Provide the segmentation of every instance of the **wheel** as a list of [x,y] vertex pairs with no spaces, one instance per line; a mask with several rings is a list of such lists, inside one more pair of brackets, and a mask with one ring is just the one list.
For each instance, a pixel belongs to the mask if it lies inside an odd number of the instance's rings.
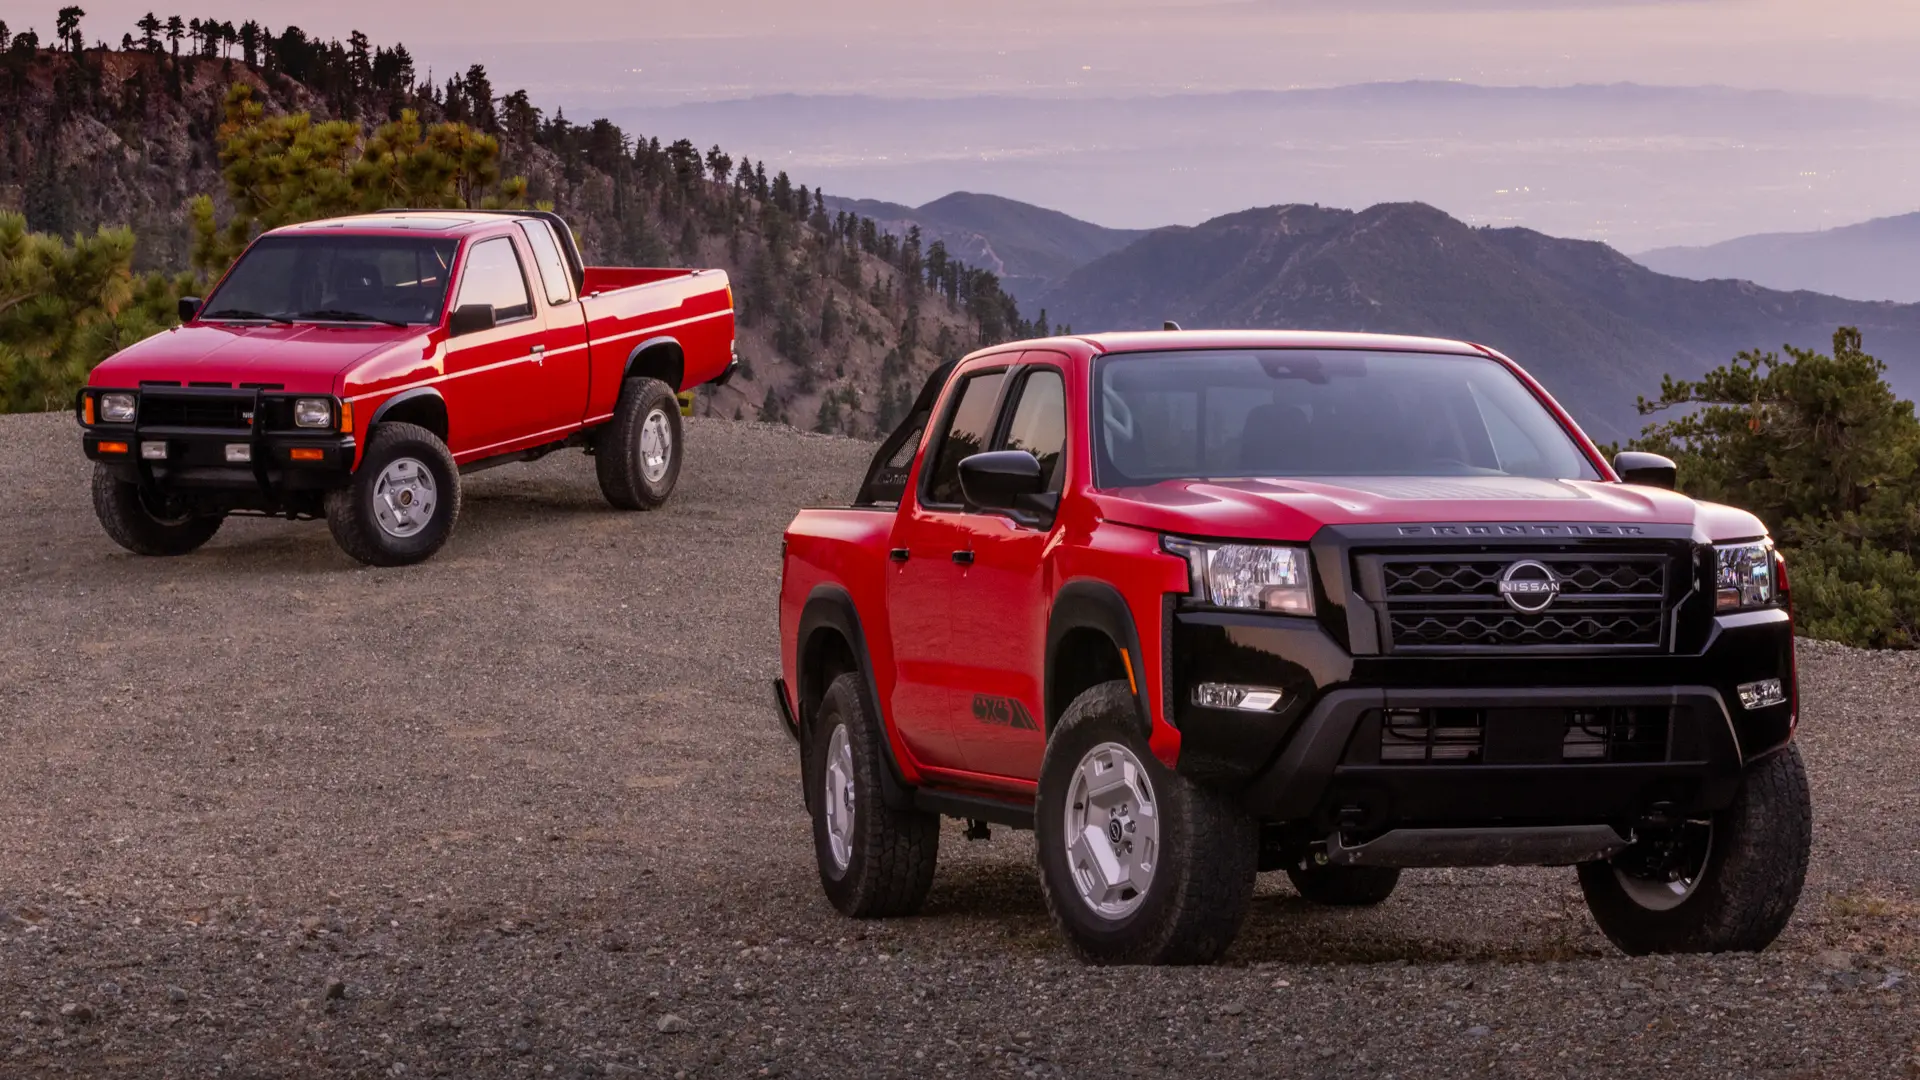
[[1384,867],[1340,866],[1309,862],[1297,862],[1286,867],[1289,880],[1304,899],[1314,903],[1332,906],[1370,906],[1385,901],[1394,890],[1400,875],[1399,868]]
[[843,914],[864,919],[917,913],[930,889],[937,860],[940,825],[939,815],[889,808],[880,795],[883,729],[865,710],[856,674],[843,674],[831,684],[821,704],[810,741],[810,766],[805,772],[814,791],[808,801],[813,813],[813,832],[821,883],[831,903]]
[[615,508],[627,510],[652,510],[665,503],[675,487],[682,461],[682,432],[680,407],[673,389],[657,379],[635,377],[626,379],[612,420],[600,432],[595,445],[596,470],[603,495]]
[[1247,912],[1256,879],[1258,827],[1229,797],[1201,786],[1161,765],[1139,732],[1134,697],[1125,681],[1113,681],[1089,689],[1076,698],[1054,729],[1044,753],[1034,812],[1040,881],[1048,908],[1075,953],[1088,962],[1103,964],[1185,964],[1213,962],[1232,943]]
[[224,517],[197,515],[183,507],[164,500],[156,504],[143,495],[138,484],[120,480],[108,466],[96,462],[92,483],[92,497],[96,515],[108,536],[128,551],[145,556],[178,556],[194,551],[214,536],[222,525]]
[[1590,911],[1604,934],[1627,954],[1742,951],[1761,951],[1777,937],[1793,912],[1803,885],[1811,847],[1811,805],[1804,767],[1796,746],[1791,746],[1748,770],[1733,804],[1709,820],[1684,823],[1654,835],[1642,835],[1634,845],[1611,860],[1584,863],[1577,870]]
[[460,509],[461,493],[458,470],[445,444],[428,429],[403,422],[386,422],[373,427],[360,463],[348,486],[328,492],[325,505],[329,529],[340,548],[355,560],[374,566],[401,566],[423,561],[439,550],[451,533]]

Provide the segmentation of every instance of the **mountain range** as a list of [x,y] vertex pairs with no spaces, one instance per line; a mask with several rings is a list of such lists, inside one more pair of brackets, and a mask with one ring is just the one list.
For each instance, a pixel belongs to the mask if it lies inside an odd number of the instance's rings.
[[1666,274],[1698,279],[1741,278],[1777,289],[1801,289],[1864,300],[1920,302],[1920,211],[1818,231],[1750,235],[1707,246],[1658,248],[1634,256],[1642,264]]
[[1003,287],[1022,302],[1034,300],[1073,270],[1145,236],[1148,230],[1112,229],[1086,222],[1059,212],[995,195],[955,192],[915,208],[878,200],[829,197],[824,202],[830,212],[846,211],[875,220],[880,228],[905,236],[911,227],[920,228],[924,242],[942,241],[953,255],[998,273]]
[[1436,335],[1477,341],[1508,353],[1541,379],[1600,440],[1618,439],[1638,433],[1637,396],[1657,396],[1662,375],[1695,376],[1747,349],[1777,349],[1784,343],[1827,350],[1836,326],[1861,328],[1869,349],[1889,365],[1889,382],[1906,398],[1920,393],[1920,305],[1860,302],[1806,292],[1783,292],[1732,279],[1702,282],[1658,274],[1601,243],[1557,238],[1523,228],[1474,228],[1422,203],[1380,204],[1361,212],[1293,204],[1248,210],[1189,227],[1164,228],[1074,271],[1035,301],[1077,330],[1154,328],[1169,318],[1188,328],[1274,327],[1347,329]]

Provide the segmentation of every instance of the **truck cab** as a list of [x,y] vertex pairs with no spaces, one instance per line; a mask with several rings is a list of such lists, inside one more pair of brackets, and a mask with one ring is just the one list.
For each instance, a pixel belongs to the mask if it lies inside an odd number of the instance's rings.
[[942,815],[965,819],[976,837],[995,824],[1034,829],[1047,903],[1073,949],[1093,962],[1190,962],[1214,959],[1238,932],[1258,873],[1283,870],[1306,898],[1335,905],[1384,902],[1407,867],[1519,864],[1574,866],[1600,928],[1628,952],[1760,949],[1780,931],[1797,898],[1811,841],[1806,780],[1792,739],[1797,710],[1786,566],[1753,515],[1678,495],[1671,462],[1639,453],[1606,460],[1544,389],[1504,355],[1470,343],[1377,335],[1179,331],[1050,339],[993,348],[935,372],[904,425],[880,448],[852,505],[801,511],[788,530],[781,596],[783,677],[775,689],[783,725],[797,739],[824,890],[854,916],[911,912],[929,888]]

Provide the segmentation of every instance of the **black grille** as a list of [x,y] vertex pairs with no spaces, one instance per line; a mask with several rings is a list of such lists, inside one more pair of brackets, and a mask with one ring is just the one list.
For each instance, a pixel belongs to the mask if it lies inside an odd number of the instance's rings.
[[253,394],[228,396],[207,394],[188,396],[170,396],[149,392],[141,396],[139,420],[143,427],[180,427],[250,429],[254,400]]
[[[1499,648],[1659,649],[1664,643],[1670,559],[1662,553],[1578,554],[1491,553],[1456,556],[1379,556],[1380,582],[1391,650],[1398,652]],[[1550,597],[1518,595],[1520,607],[1543,605],[1539,611],[1520,610],[1502,594],[1501,582],[1514,566],[1524,563],[1539,564],[1519,576],[1541,582],[1549,572],[1557,592]]]
[[1670,732],[1675,711],[1669,706],[1610,706],[1606,707],[1484,708],[1399,708],[1369,711],[1361,730],[1371,732],[1377,722],[1378,740],[1363,736],[1350,746],[1345,759],[1349,764],[1416,765],[1642,763],[1668,761]]

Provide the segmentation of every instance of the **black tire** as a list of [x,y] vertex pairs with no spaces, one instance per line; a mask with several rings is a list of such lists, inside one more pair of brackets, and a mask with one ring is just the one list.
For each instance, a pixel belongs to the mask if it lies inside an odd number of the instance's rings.
[[215,535],[223,523],[224,517],[196,515],[178,506],[150,506],[137,484],[120,480],[108,465],[96,463],[92,481],[92,500],[97,517],[108,536],[127,551],[146,556],[178,556],[197,550]]
[[[805,773],[819,873],[823,889],[835,908],[850,917],[871,918],[911,915],[920,909],[931,887],[936,866],[941,823],[939,815],[894,809],[885,805],[881,789],[883,731],[864,706],[857,674],[843,674],[829,686],[814,721]],[[829,823],[830,777],[840,781],[840,795],[850,795],[850,823],[842,834],[845,859],[836,856]],[[836,752],[836,732],[844,732],[847,753],[838,772],[830,772],[830,758]]]
[[1389,867],[1343,866],[1314,863],[1310,860],[1303,864],[1288,865],[1286,872],[1294,887],[1304,899],[1317,904],[1346,907],[1371,906],[1381,903],[1391,895],[1400,877],[1400,869]]
[[[597,477],[604,496],[613,507],[625,510],[653,510],[665,503],[676,485],[683,454],[682,421],[676,392],[664,382],[650,378],[637,377],[626,379],[612,420],[597,434],[594,447]],[[651,417],[664,424],[668,441],[663,465],[651,467],[644,458],[643,435]]]
[[[347,486],[328,492],[325,502],[328,527],[339,547],[351,557],[367,565],[387,567],[415,564],[434,555],[449,538],[459,515],[461,500],[460,476],[452,456],[443,441],[424,427],[402,422],[385,422],[372,427],[361,463]],[[414,463],[414,474],[423,474],[431,486],[432,508],[423,521],[397,524],[397,532],[382,523],[375,499],[385,499],[380,483],[391,465],[407,473],[406,460]],[[405,489],[400,493],[414,507],[415,491]]]
[[[1259,834],[1254,820],[1229,797],[1199,785],[1162,765],[1151,753],[1139,728],[1134,696],[1125,681],[1113,681],[1090,688],[1073,701],[1049,737],[1038,785],[1035,828],[1040,880],[1047,907],[1076,955],[1095,964],[1206,964],[1216,959],[1231,945],[1247,913],[1256,880]],[[1158,841],[1151,854],[1152,871],[1142,892],[1119,891],[1112,913],[1101,913],[1077,884],[1067,846],[1067,817],[1081,763],[1097,752],[1108,755],[1108,766],[1126,760],[1100,748],[1115,743],[1131,756],[1144,785],[1134,785],[1126,797],[1140,804],[1086,810],[1090,829],[1094,813],[1104,816],[1102,831],[1129,845],[1143,834],[1145,815],[1157,820]],[[1151,816],[1137,813],[1150,800],[1155,808]]]
[[[1623,873],[1638,881],[1655,880],[1648,870],[1650,853],[1656,850],[1645,841],[1610,861],[1583,863],[1577,873],[1591,913],[1605,935],[1627,954],[1762,951],[1778,936],[1794,911],[1803,886],[1811,848],[1811,806],[1806,774],[1795,745],[1750,768],[1732,805],[1712,818],[1709,827],[1694,826],[1694,836],[1705,836],[1703,844],[1676,830],[1673,849],[1679,860],[1659,859],[1672,865],[1701,867],[1691,888],[1664,909],[1648,906],[1645,886],[1628,887]],[[1696,856],[1702,846],[1706,854],[1703,861]]]

